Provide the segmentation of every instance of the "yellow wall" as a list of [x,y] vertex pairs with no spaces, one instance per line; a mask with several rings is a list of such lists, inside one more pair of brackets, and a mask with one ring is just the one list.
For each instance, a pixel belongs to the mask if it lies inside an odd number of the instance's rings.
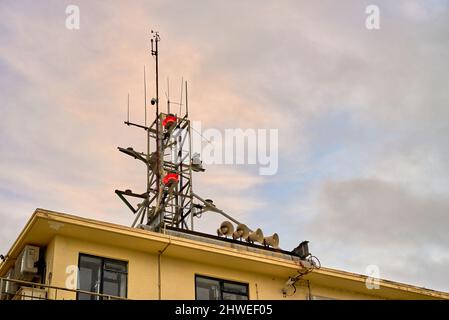
[[[249,296],[250,300],[289,300],[308,299],[309,293],[309,289],[306,284],[297,284],[297,290],[295,294],[284,297],[281,291],[287,279],[280,277],[241,271],[237,269],[227,269],[204,263],[202,264],[174,258],[162,255],[161,259],[162,299],[195,299],[195,283],[194,285],[195,274],[233,281],[235,281],[249,284]],[[377,299],[374,296],[353,292],[334,289],[311,283],[310,286],[311,294],[323,297],[327,297],[344,300],[347,299]]]
[[[159,299],[158,279],[159,275],[158,266],[158,255],[125,249],[112,245],[105,245],[59,236],[54,237],[47,248],[47,278],[50,271],[52,275],[51,286],[66,287],[66,282],[70,274],[66,272],[69,265],[78,267],[78,258],[80,253],[90,254],[95,256],[128,261],[128,299]],[[201,263],[179,259],[162,254],[160,257],[161,299],[195,299],[195,274],[249,284],[249,296],[250,300],[267,299],[307,299],[309,292],[307,286],[298,284],[296,294],[284,298],[281,290],[287,280],[283,277],[242,271],[237,269],[223,268],[205,262]],[[353,292],[346,292],[312,284],[310,285],[312,295],[342,299],[371,299],[374,297]],[[75,299],[76,295],[71,292],[58,291],[57,299]],[[50,291],[49,297],[54,297],[54,291]]]
[[[46,248],[45,256],[46,262],[46,272],[44,282],[44,284],[51,285],[52,285],[53,267],[54,260],[55,242],[55,237],[53,237],[53,238],[49,243]],[[55,292],[53,289],[49,289],[47,295],[50,298],[55,297]]]
[[[341,300],[355,300],[353,299],[362,300],[366,300],[381,299],[381,297],[377,297],[373,295],[364,294],[359,292],[355,292],[343,290],[340,290],[335,288],[331,288],[324,286],[317,285],[313,283],[310,283],[310,294],[313,296],[336,299]],[[308,293],[308,288],[301,288],[304,290]]]
[[[41,209],[37,209],[7,254],[8,258],[0,266],[0,276],[4,276],[13,265],[26,244],[35,245],[46,249],[45,257],[47,266],[45,284],[59,288],[49,290],[48,299],[72,299],[76,297],[75,293],[62,290],[60,288],[77,288],[76,273],[80,253],[119,260],[128,261],[128,299],[195,299],[195,274],[249,284],[249,298],[253,300],[262,299],[307,299],[310,295],[322,298],[351,299],[449,299],[449,294],[387,280],[379,279],[379,290],[368,290],[365,284],[367,276],[323,267],[308,274],[296,284],[297,292],[284,298],[281,291],[289,276],[295,276],[300,268],[298,262],[259,252],[255,252],[231,246],[213,244],[207,241],[200,241],[111,224]],[[161,286],[159,291],[159,274]]]
[[[137,251],[125,250],[112,245],[108,246],[89,242],[82,241],[72,238],[68,238],[57,236],[55,238],[55,250],[52,270],[53,274],[52,281],[52,285],[62,287],[66,287],[66,281],[70,274],[66,272],[68,266],[78,266],[79,253],[89,254],[102,257],[126,261],[128,262],[128,298],[133,299],[157,299],[157,256]],[[58,293],[58,299],[75,299],[76,294],[68,292],[63,293]]]
[[[251,300],[264,299],[283,299],[281,291],[286,279],[277,278],[275,275],[271,276],[247,272],[243,272],[237,269],[227,269],[218,267],[207,263],[198,263],[169,257],[162,255],[161,259],[162,299],[195,299],[195,274],[233,281],[235,281],[249,284],[249,297]],[[305,296],[297,295],[289,298],[299,299]]]

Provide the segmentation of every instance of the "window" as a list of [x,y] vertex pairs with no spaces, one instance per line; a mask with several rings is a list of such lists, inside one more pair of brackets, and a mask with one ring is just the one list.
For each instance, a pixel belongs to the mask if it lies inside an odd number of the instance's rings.
[[[102,258],[88,255],[80,254],[79,258],[79,262],[78,285],[80,290],[103,294],[121,297],[127,297],[127,262]],[[77,293],[77,300],[99,300],[100,297],[93,295],[82,293]]]
[[234,282],[196,275],[195,278],[196,300],[248,300],[248,284]]

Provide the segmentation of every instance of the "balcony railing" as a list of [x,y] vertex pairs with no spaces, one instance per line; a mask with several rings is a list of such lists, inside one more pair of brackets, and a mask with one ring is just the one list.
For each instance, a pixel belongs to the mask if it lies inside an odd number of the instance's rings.
[[[0,300],[62,300],[67,299],[74,300],[80,294],[85,294],[97,300],[128,300],[127,298],[92,292],[76,289],[72,289],[44,284],[12,279],[2,278],[0,276]],[[6,288],[6,283],[7,284],[18,289],[13,292],[7,292]],[[67,293],[72,293],[75,297],[74,299],[67,298]]]

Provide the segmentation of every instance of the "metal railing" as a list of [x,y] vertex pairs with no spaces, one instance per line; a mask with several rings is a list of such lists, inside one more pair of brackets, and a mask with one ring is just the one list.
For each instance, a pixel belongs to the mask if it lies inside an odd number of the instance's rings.
[[[0,300],[65,300],[67,298],[65,294],[61,295],[61,292],[66,293],[74,293],[76,298],[67,300],[73,300],[77,299],[79,294],[84,294],[95,300],[128,300],[127,298],[81,290],[77,289],[71,289],[55,286],[14,279],[9,279],[0,277]],[[6,285],[7,283],[16,288],[10,292],[6,292]],[[32,291],[30,293],[26,291]],[[58,298],[58,292],[59,294],[59,299]]]

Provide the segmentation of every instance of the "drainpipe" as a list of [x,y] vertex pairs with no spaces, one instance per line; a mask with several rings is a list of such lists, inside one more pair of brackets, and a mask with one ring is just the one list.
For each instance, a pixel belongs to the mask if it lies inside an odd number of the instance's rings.
[[161,256],[169,246],[171,243],[171,239],[169,236],[169,243],[162,249],[164,250],[159,251],[158,258],[158,299],[161,300]]

